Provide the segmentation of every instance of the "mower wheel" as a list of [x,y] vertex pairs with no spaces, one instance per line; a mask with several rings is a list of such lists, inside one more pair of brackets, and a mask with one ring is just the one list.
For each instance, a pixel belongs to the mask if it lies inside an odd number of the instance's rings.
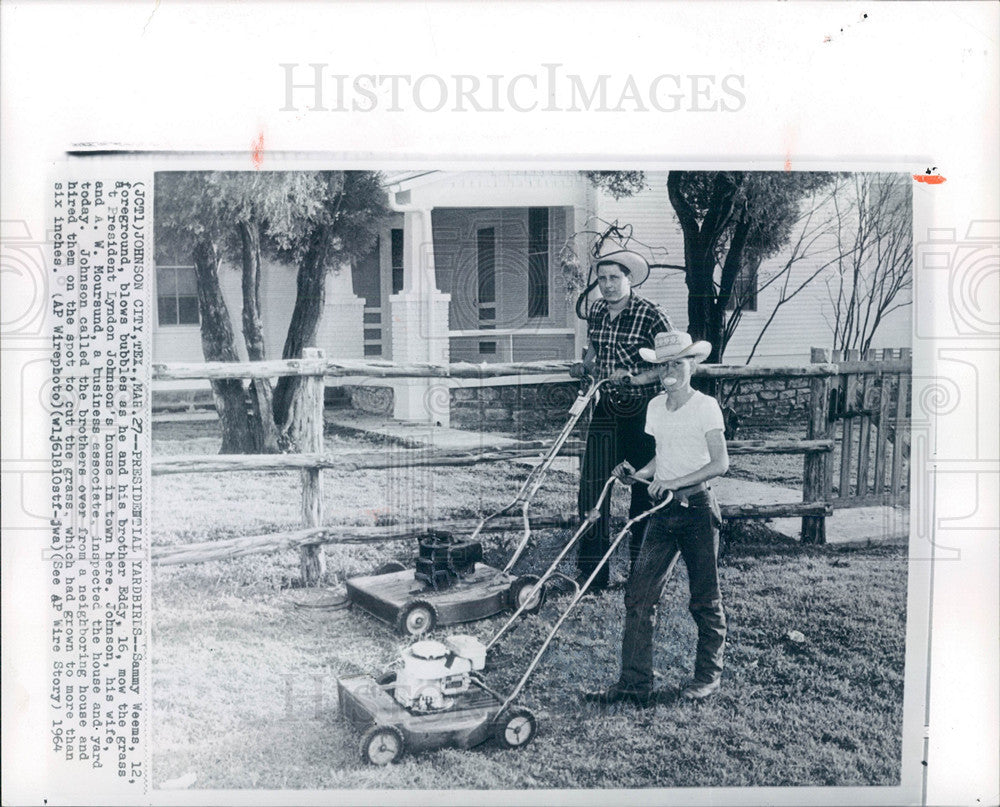
[[437,610],[432,603],[422,600],[412,600],[404,605],[400,610],[396,622],[396,628],[404,636],[420,636],[433,630],[437,622],[438,616]]
[[508,606],[513,612],[529,601],[522,614],[537,614],[544,603],[546,596],[546,589],[543,585],[536,594],[528,601],[529,596],[532,589],[537,583],[539,579],[536,575],[525,575],[518,578],[513,582],[508,590]]
[[513,749],[523,748],[532,740],[535,735],[537,727],[536,719],[529,709],[522,707],[512,707],[505,711],[494,720],[494,735],[498,743],[503,747]]
[[360,751],[362,760],[372,765],[383,766],[394,763],[400,759],[405,750],[405,742],[402,732],[394,726],[384,725],[374,725],[365,732],[360,741]]
[[376,576],[405,571],[407,566],[397,561],[390,561],[379,566],[372,572],[372,576]]

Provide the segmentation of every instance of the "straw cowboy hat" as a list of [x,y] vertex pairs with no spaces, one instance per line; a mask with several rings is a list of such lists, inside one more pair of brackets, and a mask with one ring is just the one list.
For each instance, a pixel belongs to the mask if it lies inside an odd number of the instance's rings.
[[604,264],[616,264],[628,274],[631,286],[639,286],[648,278],[650,271],[649,264],[643,256],[632,251],[618,248],[614,248],[599,256],[595,262],[595,269]]
[[653,348],[639,348],[639,354],[643,360],[650,363],[657,364],[683,358],[691,358],[697,363],[704,361],[712,351],[711,343],[701,340],[694,343],[689,333],[678,331],[669,331],[656,334]]

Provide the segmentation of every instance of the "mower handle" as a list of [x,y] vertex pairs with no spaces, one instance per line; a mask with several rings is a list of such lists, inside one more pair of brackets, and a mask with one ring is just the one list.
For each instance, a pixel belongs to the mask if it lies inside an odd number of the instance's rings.
[[[588,531],[600,517],[600,510],[604,501],[615,481],[626,484],[612,474],[605,482],[593,508],[589,510],[581,524],[550,565],[535,583],[522,605],[518,607],[510,617],[493,637],[486,646],[487,651],[500,639],[517,620],[538,591],[555,575],[561,575],[556,570],[558,566],[584,533]],[[651,480],[636,479],[636,483],[650,485]],[[662,506],[661,503],[647,512],[650,513]],[[575,588],[579,589],[578,584],[574,580],[570,580]],[[644,518],[646,514],[642,514],[635,519]]]
[[482,518],[469,539],[475,541],[488,521],[510,512],[520,505],[523,529],[521,539],[503,571],[509,573],[520,558],[527,546],[531,533],[528,511],[531,502],[541,485],[544,477],[589,404],[595,399],[607,380],[593,381],[585,392],[579,393],[569,411],[571,415],[543,459],[527,476],[514,500],[504,507],[490,515]]
[[[672,491],[668,491],[663,500],[629,520],[611,543],[608,549],[583,585],[579,589],[550,632],[512,692],[501,706],[497,714],[501,713],[520,693],[564,621],[582,598],[603,566],[608,562],[628,531],[636,523],[667,506],[674,498]],[[612,476],[606,484],[602,495],[614,479]],[[675,556],[667,572],[672,571],[673,565],[676,561]],[[499,637],[499,633],[490,643],[489,648]],[[530,602],[530,595],[525,602]]]

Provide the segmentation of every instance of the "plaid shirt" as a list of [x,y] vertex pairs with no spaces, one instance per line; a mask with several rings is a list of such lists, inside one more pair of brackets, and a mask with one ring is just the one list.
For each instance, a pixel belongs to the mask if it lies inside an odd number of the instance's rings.
[[[603,299],[595,301],[588,316],[588,338],[596,353],[596,368],[599,379],[608,378],[616,369],[624,369],[633,375],[650,369],[655,366],[642,360],[638,352],[641,347],[653,348],[655,334],[674,329],[666,314],[660,307],[637,295],[633,292],[625,309],[613,320],[609,317],[607,301]],[[619,397],[635,397],[652,398],[658,391],[658,384],[652,384],[622,388],[615,394]]]

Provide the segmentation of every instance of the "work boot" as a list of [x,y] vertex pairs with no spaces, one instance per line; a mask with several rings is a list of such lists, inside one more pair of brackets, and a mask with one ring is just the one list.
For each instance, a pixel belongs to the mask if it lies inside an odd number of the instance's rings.
[[653,693],[646,691],[640,691],[626,688],[620,684],[616,684],[604,690],[583,693],[583,701],[603,705],[608,705],[619,702],[629,702],[646,709],[655,703]]
[[721,686],[721,680],[717,678],[716,679],[705,681],[694,680],[683,687],[680,693],[680,697],[688,700],[699,701],[707,698],[718,692]]

